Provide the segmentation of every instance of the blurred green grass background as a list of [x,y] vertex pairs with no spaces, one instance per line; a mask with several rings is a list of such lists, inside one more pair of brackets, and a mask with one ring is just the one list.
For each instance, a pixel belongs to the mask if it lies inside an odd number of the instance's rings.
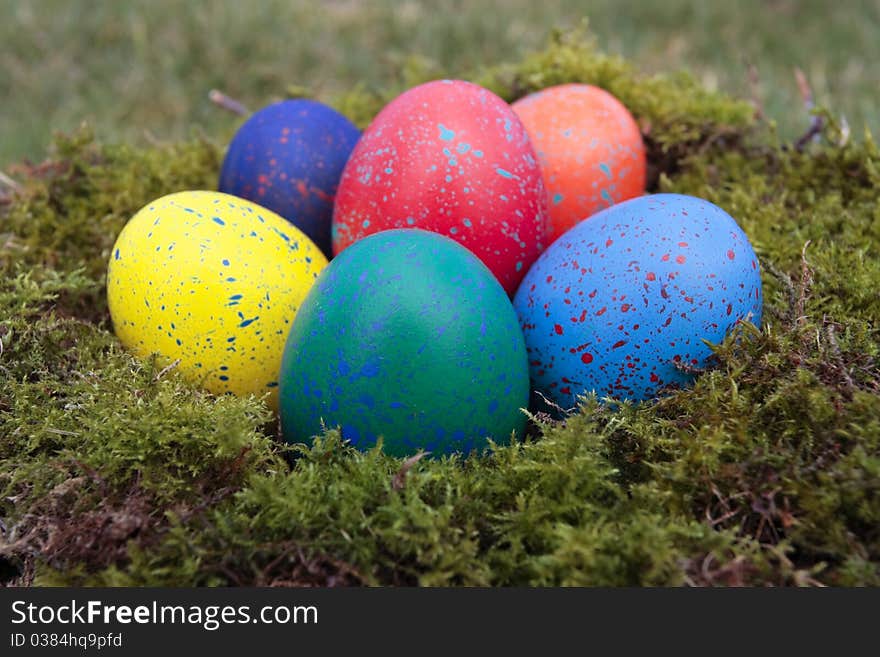
[[[54,130],[69,131],[86,120],[104,140],[174,140],[200,129],[211,135],[228,130],[236,119],[208,102],[207,91],[218,87],[254,109],[280,96],[289,84],[308,86],[324,98],[357,84],[380,87],[399,70],[410,54],[435,60],[444,70],[458,72],[513,59],[544,44],[551,29],[577,26],[585,16],[604,50],[628,56],[646,73],[686,68],[706,85],[760,101],[785,136],[799,134],[808,123],[792,71],[797,66],[805,72],[818,102],[845,116],[857,134],[867,125],[876,133],[880,127],[880,66],[880,0],[752,0],[692,2],[682,0],[500,1],[439,0],[435,2],[334,0],[325,2],[267,0],[251,3],[229,0],[200,3],[171,0],[117,2],[110,0],[0,0],[0,167],[23,158],[40,160]],[[757,82],[750,82],[749,66],[755,66]]]

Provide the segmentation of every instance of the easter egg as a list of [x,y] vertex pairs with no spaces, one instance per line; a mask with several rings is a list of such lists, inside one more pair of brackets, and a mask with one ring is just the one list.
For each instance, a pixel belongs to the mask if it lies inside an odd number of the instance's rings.
[[739,320],[761,324],[762,292],[758,260],[746,235],[725,211],[706,200],[677,194],[656,194],[626,201],[594,215],[560,236],[532,266],[513,300],[525,335],[533,385],[562,408],[573,408],[577,395],[593,391],[601,398],[645,400],[655,397],[664,388],[679,388],[691,382],[697,369],[708,367],[711,350],[703,341],[719,343]]
[[361,133],[344,115],[319,102],[303,98],[279,102],[260,109],[245,121],[232,139],[223,163],[219,183],[219,191],[253,201],[285,218],[297,227],[327,254],[331,253],[330,235],[334,199],[342,170]]
[[527,129],[539,159],[549,200],[548,242],[553,240],[580,221],[611,205],[644,194],[646,179],[646,155],[639,127],[627,108],[615,97],[601,88],[584,84],[564,84],[533,93],[513,103],[512,107]]
[[288,443],[307,441],[325,428],[341,427],[342,437],[361,449],[369,449],[382,436],[384,452],[403,457],[425,449],[436,455],[485,448],[488,438],[506,442],[514,431],[523,434],[529,393],[528,368],[523,337],[509,297],[491,273],[471,252],[445,236],[423,230],[399,229],[375,234],[357,242],[331,261],[300,308],[289,335],[280,371],[280,411],[283,434]]
[[286,337],[300,304],[327,261],[323,254],[305,235],[278,215],[246,200],[217,192],[186,191],[163,196],[144,207],[128,221],[114,244],[109,261],[107,284],[109,309],[115,331],[122,344],[141,359],[157,353],[164,365],[178,361],[177,368],[188,380],[215,393],[269,395],[269,404],[277,405],[278,373]]
[[477,85],[459,80],[445,80],[426,83],[411,89],[388,104],[365,131],[347,163],[340,181],[333,218],[333,251],[337,254],[364,236],[392,228],[419,228],[446,235],[471,250],[486,264],[510,295],[543,248],[547,203],[539,167],[527,133],[508,105],[493,93]]

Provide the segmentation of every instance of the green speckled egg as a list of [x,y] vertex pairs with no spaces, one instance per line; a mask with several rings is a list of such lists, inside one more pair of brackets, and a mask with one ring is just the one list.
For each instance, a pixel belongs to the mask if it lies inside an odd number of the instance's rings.
[[341,427],[342,436],[359,448],[368,449],[382,436],[384,452],[401,457],[425,449],[436,455],[484,448],[489,437],[505,443],[513,432],[523,435],[529,392],[528,367],[523,336],[508,295],[489,269],[466,248],[438,233],[412,229],[399,229],[380,232],[351,245],[328,265],[301,306],[287,340],[280,375],[280,409],[284,438],[289,442],[307,442],[325,427]]

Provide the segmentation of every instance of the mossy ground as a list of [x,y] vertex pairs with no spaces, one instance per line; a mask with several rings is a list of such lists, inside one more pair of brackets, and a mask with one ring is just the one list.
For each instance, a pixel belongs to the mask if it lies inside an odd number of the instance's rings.
[[[469,585],[880,585],[880,152],[870,137],[848,138],[828,116],[820,140],[801,151],[781,142],[746,103],[705,91],[685,75],[643,77],[622,60],[600,54],[582,33],[555,38],[545,50],[514,63],[467,75],[510,100],[544,86],[572,80],[600,84],[632,108],[647,138],[652,166],[651,189],[696,194],[721,205],[741,223],[762,260],[766,307],[763,327],[744,325],[716,350],[718,366],[700,376],[694,386],[649,404],[608,408],[590,398],[564,423],[536,416],[528,439],[469,456],[411,462],[349,448],[330,430],[311,447],[282,445],[275,420],[261,400],[215,397],[188,386],[165,363],[134,361],[113,337],[105,299],[104,276],[110,248],[124,222],[147,201],[174,190],[214,187],[225,136],[146,148],[99,145],[86,130],[61,139],[45,164],[15,169],[21,190],[0,189],[0,579],[6,584],[121,585],[299,585],[376,584]],[[359,90],[331,100],[362,125],[400,89],[438,74],[432,66],[416,61],[382,95]]]

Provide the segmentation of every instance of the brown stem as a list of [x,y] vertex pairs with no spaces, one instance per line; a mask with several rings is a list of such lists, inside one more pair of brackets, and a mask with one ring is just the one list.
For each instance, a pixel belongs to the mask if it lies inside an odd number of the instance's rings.
[[812,242],[808,239],[804,245],[802,250],[801,267],[801,279],[798,292],[796,311],[796,321],[798,325],[803,326],[806,322],[806,303],[813,280],[812,275],[812,271],[806,258],[806,253],[807,249]]
[[13,192],[18,193],[22,190],[21,185],[2,171],[0,171],[0,185],[5,186],[13,191]]
[[[814,109],[815,105],[812,90],[807,80],[806,76],[800,68],[795,68],[794,74],[804,106],[808,113]],[[807,144],[820,134],[824,126],[824,120],[822,116],[814,115],[811,120],[809,128],[795,143],[795,148],[801,153]]]
[[747,72],[751,98],[756,110],[756,118],[763,120],[766,116],[764,104],[761,92],[760,77],[757,67],[753,63],[749,63]]
[[226,110],[240,116],[247,116],[251,114],[250,110],[239,101],[226,95],[222,92],[216,89],[212,89],[209,93],[209,98],[213,103]]

